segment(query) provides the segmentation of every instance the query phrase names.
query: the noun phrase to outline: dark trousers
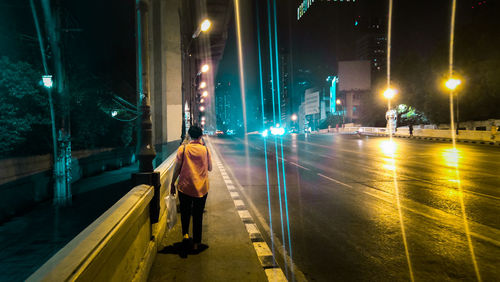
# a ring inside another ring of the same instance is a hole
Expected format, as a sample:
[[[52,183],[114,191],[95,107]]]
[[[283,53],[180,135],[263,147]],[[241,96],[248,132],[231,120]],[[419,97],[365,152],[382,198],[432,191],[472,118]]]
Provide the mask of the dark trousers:
[[[203,213],[208,193],[201,198],[193,197],[189,196],[180,192],[179,191],[180,209],[181,215],[182,235],[189,234],[189,227],[191,215],[193,216],[193,243],[201,243],[202,233],[202,229]]]

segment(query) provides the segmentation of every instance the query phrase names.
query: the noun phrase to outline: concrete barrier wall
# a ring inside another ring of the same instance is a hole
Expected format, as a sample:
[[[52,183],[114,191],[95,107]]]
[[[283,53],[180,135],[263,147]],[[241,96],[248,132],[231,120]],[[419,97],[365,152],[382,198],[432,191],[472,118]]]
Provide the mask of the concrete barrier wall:
[[[462,141],[473,141],[489,143],[491,142],[498,143],[500,142],[500,134],[496,134],[495,138],[493,140],[490,131],[461,130],[459,130],[459,134],[456,136],[457,140]],[[450,130],[434,129],[418,128],[413,129],[413,136],[416,137],[429,138],[446,139],[450,139],[452,138]],[[372,135],[387,135],[389,131],[385,128],[369,127],[348,127],[344,128],[339,128],[338,133],[348,133],[359,132],[363,134]],[[398,128],[394,135],[401,137],[409,137],[409,130],[406,126],[402,128]],[[335,130],[333,131],[330,132],[336,132]]]
[[[0,222],[4,221],[29,207],[36,205],[37,203],[51,199],[53,195],[52,180],[52,172],[51,168],[52,162],[50,154],[49,155],[37,156],[0,160],[0,195]],[[116,149],[109,149],[78,151],[73,153],[72,166],[72,183],[84,177],[95,175],[107,170],[111,170],[130,165],[133,162],[134,148],[118,148]],[[74,195],[79,191],[73,191]]]
[[[163,199],[169,186],[172,175],[175,157],[174,153],[158,167],[156,171],[160,172],[162,186],[160,190],[161,205],[159,222],[151,225],[150,216],[150,205],[153,198],[154,190],[152,186],[142,185],[135,187],[120,200],[51,258],[39,269],[26,280],[29,281],[145,281],[166,230],[166,221],[167,215]]]

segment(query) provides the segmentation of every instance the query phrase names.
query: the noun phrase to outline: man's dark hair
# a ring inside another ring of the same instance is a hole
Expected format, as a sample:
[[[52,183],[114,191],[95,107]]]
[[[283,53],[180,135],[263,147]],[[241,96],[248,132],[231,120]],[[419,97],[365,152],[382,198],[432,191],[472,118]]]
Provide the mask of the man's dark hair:
[[[203,131],[200,126],[199,126],[195,124],[195,125],[190,126],[189,130],[188,131],[189,136],[193,139],[197,139],[203,135]]]

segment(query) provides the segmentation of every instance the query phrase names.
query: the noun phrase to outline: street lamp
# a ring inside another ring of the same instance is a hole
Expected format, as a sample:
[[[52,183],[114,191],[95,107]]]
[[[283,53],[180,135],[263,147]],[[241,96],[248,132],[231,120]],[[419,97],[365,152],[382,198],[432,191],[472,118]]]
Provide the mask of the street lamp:
[[[52,75],[43,75],[42,78],[42,82],[44,86],[44,87],[48,88],[52,88],[53,86],[53,84]]]
[[[208,31],[211,26],[211,21],[207,19],[205,19],[201,24],[201,31],[205,32]]]
[[[198,37],[199,36],[201,32],[206,32],[210,29],[211,25],[211,21],[208,19],[204,19],[199,26],[193,34],[192,37],[193,39]]]
[[[205,107],[204,106],[200,106],[199,109],[202,113],[205,109]]]
[[[204,103],[204,99],[202,99],[201,98],[200,103]]]
[[[445,86],[450,90],[453,91],[461,84],[461,80],[459,79],[454,78],[450,78],[445,82]]]
[[[208,72],[209,68],[209,65],[208,64],[204,64],[201,69],[201,73],[205,73]]]
[[[397,90],[389,87],[389,88],[386,89],[383,94],[385,98],[386,98],[390,101],[397,93]]]
[[[203,91],[202,96],[202,97],[206,98],[208,95],[208,91]]]
[[[337,105],[341,105],[341,100],[339,99],[337,99],[336,102]]]
[[[211,26],[211,21],[208,19],[204,19],[199,25],[192,35],[187,45],[183,45],[182,51],[182,57],[183,55],[182,61],[184,64],[186,59],[189,61],[191,57],[191,51],[190,53],[192,43],[200,34],[202,32],[208,32]],[[182,101],[189,100],[189,104],[191,105],[193,97],[193,84],[191,79],[192,71],[191,66],[192,64],[188,62],[188,66],[189,70],[188,69],[189,78],[185,79],[183,71],[183,82],[188,81],[190,82],[188,90],[189,98],[186,97],[185,88],[184,84],[183,86]],[[186,134],[187,122],[184,117],[182,121],[183,125],[182,126],[181,139],[184,140]],[[201,75],[201,72],[197,72],[197,76]],[[183,116],[185,116],[185,112],[182,112]],[[208,64],[206,70],[208,72]],[[195,77],[193,80],[197,79]]]
[[[446,89],[447,87],[450,91],[450,101],[451,101],[453,100],[453,96],[454,92],[458,86],[462,83],[460,79],[451,77],[445,82]],[[457,110],[456,123],[457,121],[456,128],[456,135],[460,134],[459,133],[459,111],[458,94],[457,96]],[[451,108],[450,110],[453,111],[453,108],[452,103],[450,102]]]
[[[393,130],[393,119],[391,109],[391,99],[393,99],[398,92],[396,89],[389,87],[383,92],[383,96],[388,100],[388,107],[386,115],[386,118],[388,122],[389,128],[389,132],[390,136],[392,136]],[[394,124],[394,128],[396,125],[397,124]]]
[[[295,114],[294,114],[291,116],[291,120],[294,121],[298,120],[297,119],[297,115]]]
[[[205,81],[204,81],[200,83],[200,89],[203,89],[207,86]]]

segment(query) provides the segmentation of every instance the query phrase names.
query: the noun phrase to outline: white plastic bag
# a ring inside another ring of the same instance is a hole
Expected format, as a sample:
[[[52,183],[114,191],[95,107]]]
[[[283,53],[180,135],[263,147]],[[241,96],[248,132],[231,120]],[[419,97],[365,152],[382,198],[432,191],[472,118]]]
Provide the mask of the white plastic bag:
[[[170,194],[165,197],[166,208],[167,210],[167,226],[169,230],[173,228],[177,222],[177,212],[176,199],[175,195]]]

